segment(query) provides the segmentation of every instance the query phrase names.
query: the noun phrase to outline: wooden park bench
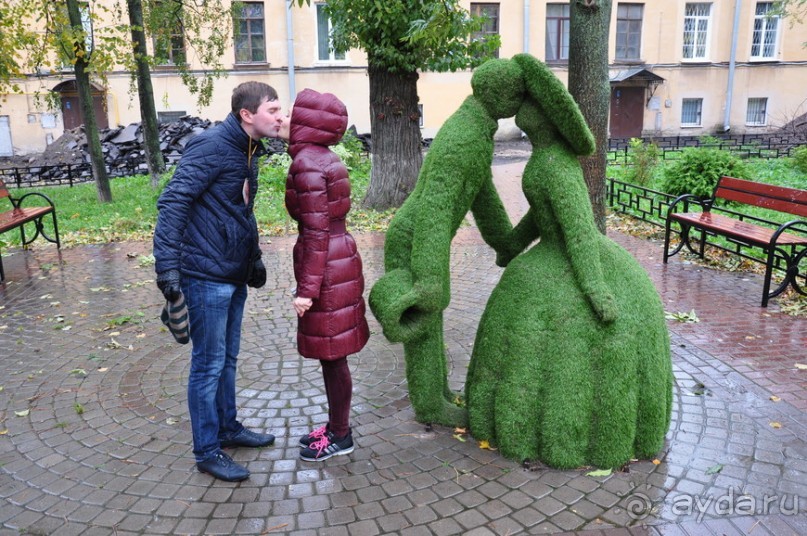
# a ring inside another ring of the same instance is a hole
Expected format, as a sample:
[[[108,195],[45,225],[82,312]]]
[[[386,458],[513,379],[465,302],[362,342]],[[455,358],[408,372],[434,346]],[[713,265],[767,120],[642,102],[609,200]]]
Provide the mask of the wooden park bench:
[[[7,197],[12,206],[10,210],[4,210],[0,206],[0,234],[16,228],[20,228],[22,246],[25,248],[41,234],[46,240],[56,244],[59,249],[60,245],[55,207],[50,198],[43,194],[36,192],[31,192],[16,198],[11,195],[4,182],[0,179],[0,200]],[[32,196],[43,198],[49,206],[38,206],[22,207],[23,201]],[[52,214],[55,239],[51,238],[44,230],[43,219],[48,214]],[[24,225],[33,221],[36,231],[33,237],[27,240]],[[5,279],[1,251],[0,253],[0,283]]]
[[[798,279],[806,276],[799,273],[799,264],[807,255],[807,219],[793,219],[775,228],[762,226],[727,215],[713,213],[712,209],[717,199],[755,206],[801,217],[807,218],[807,191],[761,183],[724,176],[720,178],[711,199],[702,199],[690,194],[682,195],[675,199],[668,209],[665,230],[664,263],[686,245],[689,250],[703,258],[706,235],[721,235],[731,242],[741,245],[761,248],[766,255],[766,266],[761,307],[766,307],[769,300],[783,292],[790,284],[800,294],[805,295],[807,290]],[[786,277],[775,289],[770,291],[773,266],[782,266]],[[671,225],[675,221],[681,226],[679,244],[670,252]],[[700,231],[699,245],[695,248],[690,241],[690,232],[693,228]],[[702,210],[697,212],[689,212],[689,204],[699,205]],[[679,204],[683,204],[683,212],[674,212]]]

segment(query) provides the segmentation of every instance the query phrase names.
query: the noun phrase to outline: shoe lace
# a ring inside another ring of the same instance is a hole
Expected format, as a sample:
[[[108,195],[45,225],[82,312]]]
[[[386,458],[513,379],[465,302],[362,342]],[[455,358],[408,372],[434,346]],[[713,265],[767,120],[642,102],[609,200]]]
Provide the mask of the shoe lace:
[[[309,434],[309,437],[313,439],[319,439],[325,436],[327,432],[327,425],[325,425],[313,431]]]
[[[327,435],[323,435],[320,439],[311,443],[310,446],[311,450],[316,450],[316,456],[318,456],[332,443]]]

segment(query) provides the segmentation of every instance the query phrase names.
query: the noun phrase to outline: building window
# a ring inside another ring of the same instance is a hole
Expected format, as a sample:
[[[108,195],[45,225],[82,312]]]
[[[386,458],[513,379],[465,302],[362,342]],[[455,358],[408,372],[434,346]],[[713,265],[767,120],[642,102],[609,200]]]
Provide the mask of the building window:
[[[546,53],[546,62],[567,62],[569,49],[570,7],[569,3],[561,4],[547,4]]]
[[[325,4],[316,4],[317,19],[318,49],[318,59],[321,61],[340,61],[345,60],[345,52],[335,52],[333,49],[333,42],[331,38],[332,27],[331,22],[325,11]]]
[[[683,58],[693,60],[703,60],[707,58],[708,51],[709,26],[711,7],[711,3],[687,3],[685,9],[683,45]]]
[[[757,2],[752,41],[751,59],[768,59],[775,58],[777,51],[777,38],[779,17],[768,13],[774,8],[773,2]]]
[[[767,123],[767,98],[749,98],[747,106],[746,125],[753,126],[765,126]]]
[[[183,65],[186,60],[182,18],[182,4],[178,1],[172,0],[166,3],[160,2],[157,8],[160,12],[160,17],[165,23],[153,37],[154,55],[156,62],[160,65]]]
[[[616,59],[621,60],[639,60],[641,56],[641,38],[643,14],[643,4],[633,4],[619,3],[617,10],[616,53]]]
[[[241,2],[240,9],[234,19],[234,29],[235,59],[236,63],[266,63],[266,57],[264,23],[264,2]]]
[[[702,99],[699,98],[695,99],[683,99],[682,104],[682,111],[681,126],[701,126],[702,106]]]
[[[485,41],[489,36],[497,36],[499,33],[499,3],[470,3],[471,15],[477,17],[483,17],[486,19],[480,30],[474,34],[473,39]],[[494,57],[499,58],[499,50],[494,51]]]

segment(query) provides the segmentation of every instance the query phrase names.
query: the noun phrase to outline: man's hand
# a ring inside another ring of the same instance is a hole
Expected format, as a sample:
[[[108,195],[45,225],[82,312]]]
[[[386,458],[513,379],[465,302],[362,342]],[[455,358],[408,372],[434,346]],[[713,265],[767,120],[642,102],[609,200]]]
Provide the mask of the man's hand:
[[[180,280],[180,275],[179,271],[175,269],[171,269],[157,275],[156,283],[158,287],[168,301],[174,302],[178,300],[181,295]]]
[[[265,285],[267,278],[267,272],[265,266],[260,257],[254,261],[252,269],[247,285],[254,288],[260,288]]]

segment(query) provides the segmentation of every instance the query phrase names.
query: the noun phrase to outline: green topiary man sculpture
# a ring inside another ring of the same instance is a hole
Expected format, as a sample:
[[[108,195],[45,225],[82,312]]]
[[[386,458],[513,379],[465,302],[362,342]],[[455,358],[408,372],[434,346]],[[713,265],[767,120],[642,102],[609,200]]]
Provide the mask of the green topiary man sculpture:
[[[661,448],[671,419],[672,377],[669,340],[661,301],[646,273],[630,254],[598,232],[577,156],[592,153],[594,141],[577,106],[559,80],[543,63],[524,53],[513,58],[522,71],[527,94],[516,116],[516,124],[528,135],[534,150],[523,174],[522,187],[531,208],[513,231],[506,252],[500,249],[496,262],[507,267],[486,306],[477,335],[466,384],[466,398],[472,435],[496,444],[504,456],[519,460],[539,459],[552,467],[571,468],[586,465],[617,467],[632,459],[652,456]],[[520,252],[540,236],[540,242],[524,253]]]
[[[467,412],[453,403],[456,396],[448,388],[446,358],[444,353],[442,312],[448,305],[450,298],[449,258],[451,241],[467,212],[471,210],[484,239],[497,250],[506,253],[505,241],[513,228],[492,182],[493,136],[497,128],[497,119],[514,115],[523,101],[524,85],[520,70],[511,60],[499,60],[486,62],[473,73],[472,84],[474,92],[444,124],[433,141],[422,167],[416,187],[390,224],[385,243],[385,274],[372,288],[368,303],[390,341],[404,343],[406,370],[410,399],[418,421],[463,427],[467,422]]]

